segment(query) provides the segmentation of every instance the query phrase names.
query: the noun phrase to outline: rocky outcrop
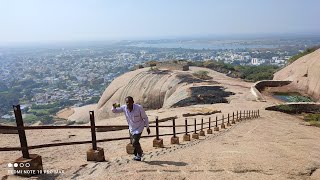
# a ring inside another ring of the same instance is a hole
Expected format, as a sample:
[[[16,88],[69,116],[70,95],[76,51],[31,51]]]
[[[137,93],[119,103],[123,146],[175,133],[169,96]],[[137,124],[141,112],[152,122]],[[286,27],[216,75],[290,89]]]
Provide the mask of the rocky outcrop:
[[[135,102],[142,105],[146,109],[158,109],[162,107],[166,99],[170,98],[172,94],[182,87],[190,83],[197,82],[201,82],[201,80],[193,78],[189,73],[185,73],[176,71],[162,70],[150,70],[150,68],[145,68],[129,72],[115,79],[108,87],[103,94],[101,98],[98,103],[97,110],[97,115],[98,119],[103,119],[116,116],[110,111],[113,103],[118,102],[121,104],[124,104],[125,97],[130,96],[134,97]]]
[[[199,94],[195,94],[195,87],[210,86],[214,86],[215,82],[213,81],[207,81],[199,79],[194,76],[189,72],[174,70],[163,70],[144,68],[129,72],[115,79],[106,89],[98,103],[96,111],[96,115],[97,119],[104,119],[117,116],[111,110],[112,104],[118,102],[121,104],[125,104],[125,97],[132,96],[137,104],[141,104],[146,110],[175,107],[188,106],[194,104],[204,104],[220,102],[228,102],[223,98],[233,94],[231,93],[224,95],[224,89],[215,86],[214,88],[206,87],[206,89],[215,89],[211,91],[217,95],[212,94],[213,99],[206,97],[202,97],[201,92]],[[202,94],[208,94],[208,92],[202,92]],[[200,95],[200,98],[195,96]]]
[[[274,80],[286,80],[291,81],[293,82],[289,85],[293,91],[297,91],[308,95],[314,99],[314,100],[319,101],[320,97],[320,49],[319,49],[314,52],[300,58],[288,66],[286,67],[274,74]]]

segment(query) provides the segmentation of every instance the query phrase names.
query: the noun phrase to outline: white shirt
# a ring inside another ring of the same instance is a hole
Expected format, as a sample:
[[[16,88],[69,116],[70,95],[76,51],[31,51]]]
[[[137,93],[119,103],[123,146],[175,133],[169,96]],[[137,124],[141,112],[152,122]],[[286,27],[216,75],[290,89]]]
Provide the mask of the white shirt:
[[[135,104],[133,104],[133,108],[131,112],[130,111],[127,106],[128,105],[122,105],[121,107],[115,108],[113,106],[112,111],[114,113],[119,113],[124,112],[128,123],[131,134],[138,134],[142,132],[145,125],[148,129],[149,127],[149,123],[148,118],[144,110],[141,105]]]

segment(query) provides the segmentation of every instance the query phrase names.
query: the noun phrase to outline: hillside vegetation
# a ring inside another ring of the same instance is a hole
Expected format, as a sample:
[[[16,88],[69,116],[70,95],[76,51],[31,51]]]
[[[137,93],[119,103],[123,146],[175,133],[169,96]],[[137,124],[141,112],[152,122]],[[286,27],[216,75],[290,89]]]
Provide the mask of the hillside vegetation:
[[[287,64],[291,64],[292,63],[298,59],[306,55],[311,53],[320,48],[320,46],[314,46],[316,47],[312,47],[308,48],[304,51],[298,54],[293,56],[288,60]]]
[[[189,62],[189,65],[193,66],[204,67],[226,74],[231,77],[245,79],[243,80],[254,82],[262,80],[269,80],[273,79],[273,74],[280,69],[279,68],[279,67],[271,65],[253,66],[245,66],[237,65],[227,64],[221,61],[215,61],[211,60],[209,61],[208,61]]]
[[[315,113],[317,114],[308,114],[304,115],[304,120],[310,123],[310,125],[320,127],[320,113]]]

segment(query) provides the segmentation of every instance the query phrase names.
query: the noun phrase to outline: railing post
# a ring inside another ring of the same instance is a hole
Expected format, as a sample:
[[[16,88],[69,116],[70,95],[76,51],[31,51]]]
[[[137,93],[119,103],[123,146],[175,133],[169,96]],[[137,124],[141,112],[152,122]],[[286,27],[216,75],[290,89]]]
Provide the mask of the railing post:
[[[231,126],[230,121],[230,116],[228,112],[228,117],[227,126]]]
[[[179,139],[180,138],[176,137],[176,131],[175,127],[176,129],[175,124],[175,119],[174,117],[172,123],[173,121],[173,137],[171,139],[171,144],[179,144]]]
[[[42,174],[43,170],[42,158],[40,155],[34,154],[29,154],[26,136],[24,126],[20,105],[13,105],[13,109],[16,121],[16,125],[17,125],[20,143],[22,153],[22,157],[19,158],[15,160],[14,164],[18,164],[20,166],[14,166],[13,169],[15,170],[15,174],[21,176],[25,176],[29,177],[33,175],[40,174]],[[21,164],[24,165],[29,164],[29,166],[21,166]]]
[[[203,117],[201,120],[201,129],[199,135],[201,136],[205,136],[205,132],[203,130]]]
[[[187,136],[188,132],[188,127],[187,122],[187,118],[185,118],[185,133]]]
[[[101,148],[97,147],[96,137],[95,122],[94,111],[89,111],[90,120],[91,128],[92,146],[87,152],[87,161],[105,161],[104,151],[103,148]]]
[[[28,149],[27,141],[25,133],[23,119],[22,120],[22,115],[20,107],[20,105],[15,105],[17,106],[13,106],[14,113],[15,115],[16,123],[18,130],[19,138],[21,147],[22,155],[23,158],[29,159],[30,157]]]
[[[249,115],[249,119],[251,119],[251,117],[250,110],[248,111]]]
[[[239,122],[238,110],[237,113],[236,121]]]
[[[203,117],[201,120],[201,130],[203,130]]]
[[[175,119],[174,117],[172,123],[173,121],[173,137],[176,137],[176,132],[175,123]]]
[[[222,115],[222,120],[221,129],[225,129],[224,119],[224,115]]]
[[[258,110],[258,117],[260,117],[259,108]]]
[[[218,122],[217,124],[218,120],[218,116],[216,116],[215,127],[214,126],[214,131],[219,131]]]
[[[183,137],[183,141],[190,141],[190,135],[188,133],[188,127],[187,122],[187,118],[185,118],[185,133]]]
[[[194,120],[194,133],[192,134],[192,138],[195,139],[199,139],[199,135],[196,131],[196,117]]]
[[[163,139],[160,139],[159,136],[159,123],[158,116],[156,116],[156,137],[153,141],[153,147],[157,147],[162,148],[163,146]]]
[[[95,128],[95,124],[94,111],[91,111],[89,112],[90,116],[91,131],[92,141],[92,148],[93,150],[97,150],[96,134]]]
[[[252,111],[251,115],[252,113],[252,120],[254,117],[254,111],[252,109],[251,113]]]
[[[235,113],[233,111],[232,116],[232,122],[230,123],[235,124]]]
[[[209,129],[207,130],[207,134],[212,134],[211,123],[211,117],[209,117]]]
[[[242,119],[242,114],[241,113],[242,113],[240,109],[240,119],[241,121]]]
[[[244,119],[247,119],[248,117],[248,112],[246,111],[244,111]]]
[[[159,133],[158,120],[158,115],[156,118],[156,139],[159,140]]]

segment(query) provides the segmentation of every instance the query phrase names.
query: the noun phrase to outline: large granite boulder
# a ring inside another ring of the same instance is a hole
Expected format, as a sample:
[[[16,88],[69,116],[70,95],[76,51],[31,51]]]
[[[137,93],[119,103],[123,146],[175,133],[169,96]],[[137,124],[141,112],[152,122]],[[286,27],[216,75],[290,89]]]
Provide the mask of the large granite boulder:
[[[183,90],[185,86],[189,84],[196,83],[200,83],[203,81],[196,78],[189,73],[181,71],[157,70],[150,70],[150,68],[144,68],[133,71],[124,74],[112,81],[112,82],[107,88],[104,92],[98,103],[96,113],[97,111],[97,119],[102,119],[117,116],[110,111],[112,104],[118,102],[121,104],[125,104],[125,97],[130,96],[134,98],[135,102],[142,105],[146,110],[151,109],[157,109],[162,108],[167,99],[173,98],[171,96],[177,91]],[[182,99],[188,96],[186,92],[185,92]],[[178,100],[180,98],[175,98]]]
[[[293,91],[303,92],[301,93],[307,94],[312,97],[317,101],[319,101],[320,97],[320,49],[319,49],[314,52],[300,58],[288,66],[286,67],[274,74],[274,80],[285,80],[294,81],[288,86],[291,86]]]

